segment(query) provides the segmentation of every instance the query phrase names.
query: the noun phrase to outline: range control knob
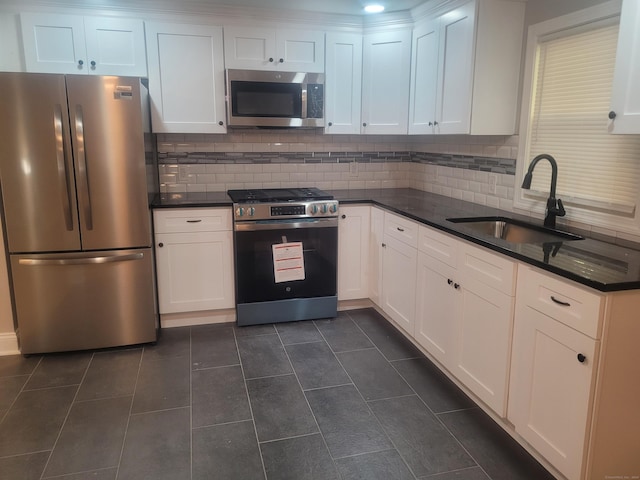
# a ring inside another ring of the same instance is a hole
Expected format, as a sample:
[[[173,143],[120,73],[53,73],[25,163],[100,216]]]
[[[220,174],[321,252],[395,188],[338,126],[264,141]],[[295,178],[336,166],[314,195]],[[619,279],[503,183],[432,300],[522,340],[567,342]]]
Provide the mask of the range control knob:
[[[330,213],[336,213],[338,208],[336,203],[330,205],[329,210]]]
[[[321,213],[326,214],[328,212],[328,208],[327,204],[323,204],[321,207]]]
[[[318,212],[318,206],[314,204],[315,205],[311,205],[310,210],[312,214],[317,214]]]
[[[240,207],[236,210],[237,216],[241,217],[244,216],[245,210],[243,207]]]
[[[255,209],[254,207],[250,207],[248,210],[248,215],[250,216],[254,216],[255,214]]]

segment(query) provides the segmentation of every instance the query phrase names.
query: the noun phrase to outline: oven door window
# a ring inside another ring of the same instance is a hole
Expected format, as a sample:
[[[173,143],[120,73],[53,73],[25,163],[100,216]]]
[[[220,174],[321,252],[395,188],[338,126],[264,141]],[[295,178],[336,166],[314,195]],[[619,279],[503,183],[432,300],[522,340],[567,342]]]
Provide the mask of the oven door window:
[[[337,289],[337,227],[305,228],[281,230],[236,231],[236,298],[238,304],[299,298],[306,298],[336,295]],[[275,281],[272,245],[285,242],[302,242],[304,259],[305,279],[279,283]]]
[[[289,83],[250,82],[242,81],[231,81],[232,115],[236,117],[265,117],[288,118],[302,118],[302,85]]]

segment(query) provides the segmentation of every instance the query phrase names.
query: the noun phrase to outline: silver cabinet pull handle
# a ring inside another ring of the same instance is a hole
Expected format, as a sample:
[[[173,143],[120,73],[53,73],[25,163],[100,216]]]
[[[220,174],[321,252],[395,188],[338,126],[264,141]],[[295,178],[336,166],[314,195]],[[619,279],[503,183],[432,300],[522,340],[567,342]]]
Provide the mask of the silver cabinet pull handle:
[[[61,187],[61,197],[64,216],[67,230],[72,232],[73,228],[73,223],[70,198],[71,194],[69,187],[67,167],[67,158],[64,143],[64,130],[62,118],[62,110],[61,105],[56,104],[54,108],[54,125],[56,149],[56,156],[58,175],[58,180]]]
[[[53,258],[47,259],[43,259],[23,258],[19,259],[19,264],[29,266],[62,266],[71,265],[94,264],[101,264],[137,260],[144,258],[144,253],[134,253],[132,254],[105,256],[70,258],[61,258],[57,259]]]
[[[397,227],[397,230],[401,232],[404,232],[405,230],[403,228],[399,227]]]
[[[82,197],[82,205],[87,229],[92,230],[93,228],[91,203],[86,158],[86,154],[84,132],[83,114],[81,105],[76,105],[75,114],[76,137],[77,145],[77,154],[80,192]]]
[[[557,299],[553,296],[550,296],[550,297],[553,302],[562,306],[571,306],[571,304],[567,302],[562,301]]]
[[[197,220],[186,220],[187,223],[199,223],[203,220],[199,219],[195,219]]]

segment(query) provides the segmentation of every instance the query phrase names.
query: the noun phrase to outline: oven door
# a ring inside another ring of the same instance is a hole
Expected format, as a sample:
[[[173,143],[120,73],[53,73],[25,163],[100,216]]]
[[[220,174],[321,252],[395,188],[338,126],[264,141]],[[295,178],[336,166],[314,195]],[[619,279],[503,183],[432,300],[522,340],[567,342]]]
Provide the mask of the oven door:
[[[338,222],[337,218],[318,219],[305,219],[249,222],[235,225],[236,279],[236,304],[241,304],[305,298],[337,296],[337,262]],[[273,246],[290,242],[302,242],[304,279],[288,281],[276,281],[274,262]]]

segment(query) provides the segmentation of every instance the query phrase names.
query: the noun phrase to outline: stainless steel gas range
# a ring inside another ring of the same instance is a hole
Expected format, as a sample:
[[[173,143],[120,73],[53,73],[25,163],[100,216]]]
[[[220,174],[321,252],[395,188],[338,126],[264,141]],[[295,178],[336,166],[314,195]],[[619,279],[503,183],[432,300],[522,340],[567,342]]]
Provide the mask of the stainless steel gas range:
[[[228,194],[234,203],[234,227],[237,324],[241,326],[335,317],[337,313],[337,275],[338,203],[331,195],[316,188],[229,190]]]

